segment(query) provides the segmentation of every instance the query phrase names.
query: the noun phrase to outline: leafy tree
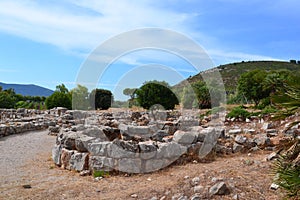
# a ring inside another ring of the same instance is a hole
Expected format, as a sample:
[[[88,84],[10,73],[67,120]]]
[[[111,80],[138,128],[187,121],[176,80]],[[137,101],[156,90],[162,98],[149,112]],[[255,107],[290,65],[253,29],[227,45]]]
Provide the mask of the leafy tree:
[[[253,70],[242,74],[238,81],[238,88],[237,86],[238,93],[244,96],[249,100],[253,101],[257,107],[258,103],[259,105],[260,100],[269,96],[270,92],[264,88],[263,83],[264,80],[267,75],[267,72],[262,70]]]
[[[89,94],[88,89],[84,86],[80,85],[76,85],[78,86],[70,91],[72,98],[72,107],[73,109],[84,110],[88,110],[89,106],[90,108],[89,99]]]
[[[104,110],[110,108],[113,100],[113,97],[111,91],[103,89],[94,89],[91,93],[89,97],[90,101],[90,104],[92,108]]]
[[[69,92],[65,85],[63,84],[56,86],[56,91],[66,94]]]
[[[171,91],[170,86],[165,82],[153,81],[151,82],[145,82],[140,88],[136,90],[137,100],[138,102],[143,108],[148,109],[153,106],[157,104],[161,105],[162,106],[166,109],[174,109],[175,105],[180,103],[179,102],[175,94]]]
[[[8,93],[4,90],[5,91],[0,92],[0,108],[14,108],[15,104],[14,98]]]
[[[123,90],[123,94],[128,96],[131,98],[127,101],[129,101],[129,106],[130,108],[135,105],[137,105],[135,95],[136,97],[135,91],[138,89],[134,88],[126,88]]]
[[[64,84],[63,84],[56,86],[56,91],[50,96],[46,98],[45,102],[47,109],[50,109],[56,107],[64,107],[68,109],[72,109],[72,99],[70,94],[68,90]]]
[[[199,81],[193,84],[192,85],[193,88],[197,97],[198,103],[198,107],[202,109],[205,108],[211,108],[211,99],[209,91],[204,81]]]

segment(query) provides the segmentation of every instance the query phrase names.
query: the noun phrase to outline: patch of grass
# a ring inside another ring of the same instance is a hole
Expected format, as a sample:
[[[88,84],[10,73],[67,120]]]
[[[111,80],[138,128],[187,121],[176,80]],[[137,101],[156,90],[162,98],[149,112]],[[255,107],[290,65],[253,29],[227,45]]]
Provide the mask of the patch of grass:
[[[93,176],[94,178],[99,177],[108,177],[109,176],[109,172],[106,172],[102,170],[96,170],[93,172]]]
[[[246,110],[240,106],[233,108],[227,115],[227,117],[232,118],[240,118],[245,119],[251,116],[251,113]]]

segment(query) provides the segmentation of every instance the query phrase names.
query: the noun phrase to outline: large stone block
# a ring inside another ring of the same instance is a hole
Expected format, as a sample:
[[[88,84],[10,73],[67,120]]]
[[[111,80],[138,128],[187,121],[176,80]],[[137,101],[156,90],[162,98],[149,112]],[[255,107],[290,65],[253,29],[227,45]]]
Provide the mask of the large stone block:
[[[179,130],[175,132],[173,137],[173,141],[178,143],[181,144],[191,144],[196,142],[198,137],[198,134],[196,132],[184,131]]]
[[[141,159],[135,158],[123,158],[119,160],[119,165],[118,170],[123,172],[132,173],[141,173],[143,172],[142,167],[142,163]]]
[[[167,158],[167,159],[179,157],[185,153],[186,153],[187,149],[188,148],[184,146],[174,142],[169,142],[171,143],[159,143],[156,158],[158,159],[163,158]]]
[[[108,139],[104,133],[99,127],[95,126],[87,126],[83,131],[82,129],[82,134],[92,137],[94,137],[101,141],[108,141]]]
[[[81,152],[87,152],[88,150],[88,145],[92,143],[95,139],[94,137],[90,137],[85,135],[81,135],[81,136],[75,139],[75,144],[76,150],[80,151]]]
[[[107,147],[107,153],[108,157],[115,158],[133,158],[138,157],[138,151],[139,153],[138,145],[133,143],[132,143],[125,141],[117,140]]]
[[[155,156],[157,152],[157,148],[153,143],[152,141],[147,141],[145,142],[140,142],[139,144],[140,154],[140,158],[143,159],[149,159],[155,157]]]
[[[107,156],[108,152],[108,150],[110,150],[112,149],[108,147],[113,144],[110,142],[99,142],[97,143],[92,143],[88,145],[88,150],[92,156]]]
[[[116,166],[116,160],[112,159],[114,158],[110,158],[99,156],[90,156],[89,160],[89,164],[90,170],[95,171],[101,171],[99,170],[108,171],[112,171]]]
[[[170,161],[167,159],[150,159],[145,162],[145,168],[143,169],[143,173],[147,173],[159,170],[166,167],[172,163],[172,161]]]
[[[74,150],[70,150],[63,148],[61,152],[61,167],[64,169],[70,169],[70,161],[71,157],[74,153],[75,152]]]
[[[88,153],[73,152],[75,153],[73,155],[72,153],[69,163],[69,167],[71,170],[82,171],[88,169]]]
[[[55,145],[52,149],[52,158],[55,164],[57,165],[61,165],[61,154],[62,146],[60,145],[55,144]]]

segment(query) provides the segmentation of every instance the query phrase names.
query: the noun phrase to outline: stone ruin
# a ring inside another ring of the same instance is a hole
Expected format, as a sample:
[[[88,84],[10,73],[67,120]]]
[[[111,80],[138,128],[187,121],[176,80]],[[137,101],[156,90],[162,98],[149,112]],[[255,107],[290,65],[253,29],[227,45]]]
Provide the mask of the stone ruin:
[[[219,155],[239,153],[246,153],[261,150],[273,151],[283,146],[294,138],[300,136],[300,125],[296,124],[287,129],[293,121],[299,120],[299,116],[292,116],[284,120],[274,122],[268,121],[268,117],[260,118],[254,116],[244,120],[240,119],[226,119],[221,124],[218,116],[214,114],[200,119],[199,111],[189,111],[185,113],[178,111],[135,112],[126,110],[121,112],[85,111],[67,110],[62,107],[44,111],[23,109],[0,109],[0,137],[31,131],[49,129],[49,135],[56,135],[56,142],[52,151],[52,157],[55,164],[65,169],[91,173],[95,171],[120,171],[128,173],[145,173],[159,170],[173,163],[180,163],[194,161],[202,161],[212,155]]]
[[[205,121],[199,119],[199,112],[191,112],[184,116],[178,111],[156,111],[155,113],[126,111],[113,113],[99,112],[67,111],[65,116],[61,116],[68,119],[63,122],[63,126],[57,134],[56,143],[52,152],[52,156],[55,164],[65,169],[79,171],[77,172],[87,171],[91,173],[95,171],[119,171],[129,173],[147,173],[161,169],[175,162],[201,161],[212,154],[230,154],[234,153],[256,151],[261,149],[270,150],[275,150],[275,146],[290,140],[292,138],[290,134],[280,139],[277,137],[279,133],[274,124],[253,118],[244,123],[245,126],[241,128],[232,124],[232,119],[226,119],[225,123],[218,123],[218,116],[213,115],[204,119]],[[298,130],[299,126],[294,129]]]

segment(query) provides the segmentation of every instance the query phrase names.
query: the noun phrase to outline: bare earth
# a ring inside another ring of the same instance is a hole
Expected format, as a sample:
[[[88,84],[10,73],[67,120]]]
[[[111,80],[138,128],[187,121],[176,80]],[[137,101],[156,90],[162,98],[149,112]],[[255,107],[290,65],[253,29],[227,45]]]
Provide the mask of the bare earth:
[[[275,191],[269,189],[272,181],[272,175],[270,175],[270,162],[265,161],[266,156],[271,152],[257,152],[250,155],[244,154],[237,154],[224,158],[218,158],[214,161],[209,163],[191,163],[184,165],[174,165],[168,168],[154,173],[128,176],[124,174],[114,175],[103,179],[99,181],[94,181],[93,176],[81,177],[78,173],[64,170],[54,166],[51,157],[51,149],[55,141],[55,137],[47,135],[47,131],[40,131],[0,138],[0,199],[49,199],[53,200],[60,199],[133,199],[132,194],[136,194],[134,199],[150,199],[153,197],[159,198],[170,199],[177,194],[183,194],[189,198],[194,194],[193,189],[190,183],[192,178],[196,177],[200,177],[200,183],[204,188],[202,194],[207,197],[203,199],[233,199],[237,193],[239,199],[279,199],[283,196],[279,190]],[[231,194],[224,196],[217,196],[209,197],[208,193],[209,187],[215,184],[213,178],[219,180],[223,180],[231,190]],[[22,185],[29,185],[32,187],[26,190]]]

